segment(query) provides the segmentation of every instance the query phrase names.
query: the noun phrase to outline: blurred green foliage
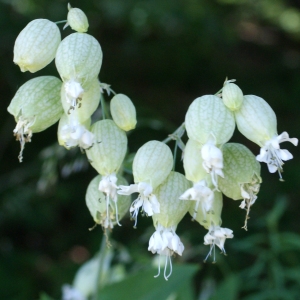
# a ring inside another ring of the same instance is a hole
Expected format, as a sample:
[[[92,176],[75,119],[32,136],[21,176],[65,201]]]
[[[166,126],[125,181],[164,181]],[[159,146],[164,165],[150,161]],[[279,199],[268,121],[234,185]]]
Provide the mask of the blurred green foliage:
[[[288,131],[292,137],[299,137],[300,121],[300,108],[298,99],[300,91],[300,7],[299,1],[287,0],[177,0],[127,0],[95,0],[91,1],[72,1],[70,5],[83,9],[89,18],[90,26],[89,33],[94,35],[100,43],[104,54],[103,66],[100,75],[101,81],[111,84],[113,89],[128,95],[137,106],[138,128],[129,134],[129,152],[134,153],[142,144],[151,139],[163,140],[183,122],[185,112],[193,99],[204,94],[212,94],[218,91],[226,77],[235,78],[245,94],[254,94],[265,98],[277,114],[279,132]],[[1,40],[0,45],[0,89],[2,97],[0,104],[0,279],[0,299],[61,299],[61,286],[66,283],[71,284],[78,268],[97,253],[103,233],[99,227],[90,232],[93,223],[85,204],[85,193],[88,183],[96,174],[79,151],[73,150],[68,152],[56,145],[56,125],[44,132],[33,135],[32,144],[26,145],[23,164],[19,164],[17,158],[19,147],[13,137],[14,119],[5,111],[18,87],[38,74],[21,73],[12,61],[14,40],[27,23],[35,18],[48,18],[54,21],[66,20],[67,0],[1,0],[0,5]],[[118,243],[115,249],[124,248],[131,255],[127,261],[112,259],[112,266],[121,264],[124,268],[125,280],[104,287],[100,299],[115,299],[121,293],[132,295],[130,299],[225,299],[298,299],[300,290],[300,269],[299,252],[300,248],[299,221],[299,150],[288,145],[295,157],[285,166],[284,183],[279,182],[276,174],[268,174],[265,164],[262,168],[263,184],[257,201],[251,211],[247,232],[241,229],[245,215],[234,201],[224,199],[223,226],[233,229],[235,237],[226,243],[227,257],[217,255],[217,264],[202,263],[209,249],[203,244],[204,229],[186,217],[178,227],[178,232],[186,247],[184,256],[174,259],[174,272],[168,283],[161,278],[153,279],[156,271],[148,268],[152,263],[152,254],[147,252],[147,243],[153,229],[150,219],[140,218],[138,229],[134,231],[129,218],[122,220],[122,227],[115,227],[111,238]],[[236,133],[232,140],[243,143],[256,154],[260,149]],[[53,63],[37,75],[57,75]],[[130,156],[124,170],[130,171]],[[142,288],[137,295],[133,293],[138,285]],[[178,170],[182,170],[178,156]],[[72,32],[68,27],[65,34]]]

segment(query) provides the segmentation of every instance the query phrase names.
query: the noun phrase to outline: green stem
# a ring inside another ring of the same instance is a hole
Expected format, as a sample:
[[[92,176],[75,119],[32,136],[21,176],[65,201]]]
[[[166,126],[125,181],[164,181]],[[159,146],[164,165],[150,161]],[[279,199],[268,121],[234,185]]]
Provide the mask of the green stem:
[[[54,22],[55,24],[66,23],[67,21],[68,20],[64,20],[60,21]]]
[[[115,96],[117,93],[115,91],[110,88],[110,90]]]
[[[102,270],[104,263],[104,262],[106,255],[107,241],[109,234],[109,230],[106,230],[106,234],[103,234],[102,240],[100,246],[99,254],[98,255],[99,257],[97,275],[94,290],[93,300],[98,300],[100,299],[99,290],[99,284],[103,270]]]
[[[174,155],[173,162],[173,171],[175,171],[176,160],[177,152],[178,145],[178,141],[176,139],[174,150],[174,154],[173,157]]]
[[[169,135],[169,137],[162,141],[162,142],[166,144],[170,141],[172,140],[176,140],[182,136],[182,131],[183,131],[185,127],[185,123],[182,123],[181,126],[176,129],[173,133]]]
[[[101,106],[103,121],[105,118],[105,103],[104,98],[101,92],[100,103],[101,101]]]

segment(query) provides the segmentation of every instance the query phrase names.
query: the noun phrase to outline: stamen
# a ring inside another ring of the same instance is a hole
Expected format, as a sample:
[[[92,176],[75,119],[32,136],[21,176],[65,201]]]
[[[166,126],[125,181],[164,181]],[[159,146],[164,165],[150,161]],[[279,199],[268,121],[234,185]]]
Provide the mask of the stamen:
[[[161,255],[159,255],[159,261],[158,270],[158,274],[153,277],[156,278],[160,275],[161,261]]]

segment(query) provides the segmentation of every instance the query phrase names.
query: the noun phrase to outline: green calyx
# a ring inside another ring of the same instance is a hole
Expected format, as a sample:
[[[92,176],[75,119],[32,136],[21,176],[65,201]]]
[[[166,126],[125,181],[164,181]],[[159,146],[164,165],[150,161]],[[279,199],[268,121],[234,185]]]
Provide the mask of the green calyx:
[[[86,204],[90,212],[92,217],[96,224],[99,224],[106,228],[116,224],[117,223],[116,219],[121,220],[129,209],[131,202],[131,197],[126,195],[118,195],[117,201],[116,203],[111,199],[107,197],[104,193],[99,190],[99,184],[101,180],[102,176],[98,174],[90,183],[87,190],[86,195]],[[117,181],[117,185],[128,185],[128,183],[121,175],[117,175],[118,180]],[[117,204],[118,215],[118,219],[116,216],[116,206]],[[107,213],[107,207],[109,211]],[[108,215],[109,221],[107,218]]]
[[[141,147],[140,147],[135,156],[133,162],[133,170],[134,182],[137,183],[143,182],[151,184],[152,188],[154,189],[164,181],[170,173],[173,166],[173,156],[171,151],[169,147],[165,144],[161,142],[153,140],[146,143]]]
[[[190,202],[189,212],[192,217],[192,220],[195,220],[201,225],[208,230],[211,225],[220,226],[222,222],[221,215],[223,204],[223,197],[221,192],[215,191],[214,192],[214,199],[212,205],[212,209],[208,212],[204,212],[202,208],[200,203],[196,201],[190,201],[191,203]]]
[[[181,174],[177,172],[172,171],[165,180],[154,192],[160,204],[160,213],[152,215],[154,226],[156,227],[158,223],[166,228],[173,226],[177,226],[189,209],[190,205],[190,200],[180,200],[179,198],[185,191],[191,187],[191,183]]]
[[[106,119],[97,122],[93,124],[91,128],[91,132],[95,135],[95,141],[92,147],[86,150],[87,156],[92,166],[96,169],[99,174],[103,175],[107,175],[113,173],[117,173],[124,159],[127,149],[127,137],[124,131],[119,128],[114,122],[114,121]]]
[[[222,150],[223,152],[223,162],[224,166],[223,168],[224,178],[220,177],[218,184],[219,188],[226,196],[235,200],[240,200],[245,198],[242,194],[242,189],[248,190],[252,187],[258,193],[260,183],[262,182],[260,175],[260,169],[261,171],[260,163],[256,159],[256,158],[248,148],[241,144],[235,143],[228,143],[223,146]]]

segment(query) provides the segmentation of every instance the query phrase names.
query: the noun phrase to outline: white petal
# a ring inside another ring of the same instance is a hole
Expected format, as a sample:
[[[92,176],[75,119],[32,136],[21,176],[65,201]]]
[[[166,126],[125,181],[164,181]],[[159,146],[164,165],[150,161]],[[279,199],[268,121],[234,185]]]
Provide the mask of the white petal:
[[[132,184],[129,186],[125,186],[121,185],[119,186],[120,190],[117,191],[118,194],[123,195],[130,195],[130,194],[138,192],[138,185],[136,184]]]

